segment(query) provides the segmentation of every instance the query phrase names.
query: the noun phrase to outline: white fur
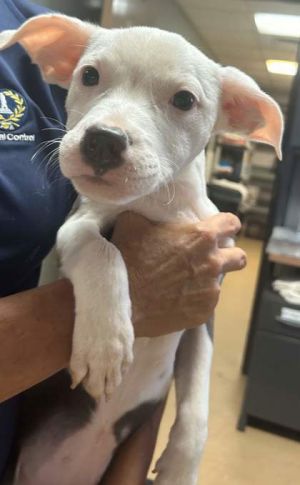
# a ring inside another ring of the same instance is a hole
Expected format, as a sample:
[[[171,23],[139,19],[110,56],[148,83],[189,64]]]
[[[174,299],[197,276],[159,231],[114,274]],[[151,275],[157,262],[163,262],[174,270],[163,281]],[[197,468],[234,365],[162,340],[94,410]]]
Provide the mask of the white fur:
[[[80,208],[59,230],[57,241],[63,272],[73,283],[76,302],[76,313],[70,369],[74,386],[82,382],[89,393],[100,400],[91,422],[56,448],[51,436],[55,429],[55,420],[28,441],[21,451],[15,485],[93,485],[98,482],[110,460],[116,446],[112,428],[117,419],[143,402],[164,399],[172,377],[176,351],[178,350],[175,371],[177,402],[177,417],[171,432],[168,446],[157,466],[156,485],[196,485],[199,461],[207,435],[209,376],[212,354],[212,345],[206,326],[154,339],[134,339],[131,317],[131,304],[126,266],[118,249],[101,235],[122,211],[133,210],[152,220],[166,222],[196,221],[207,218],[218,211],[207,197],[204,171],[205,147],[218,121],[229,129],[243,117],[241,125],[245,133],[255,132],[258,139],[263,139],[266,122],[260,110],[262,100],[278,121],[273,131],[269,130],[266,141],[275,139],[274,130],[280,128],[275,103],[265,96],[255,84],[245,82],[246,76],[235,79],[234,92],[224,95],[222,89],[230,89],[230,81],[223,80],[235,74],[222,68],[178,35],[146,27],[110,31],[77,23],[62,16],[47,16],[42,19],[55,33],[48,53],[46,44],[40,49],[27,35],[31,25],[39,26],[39,18],[28,22],[14,37],[6,32],[0,40],[0,47],[17,40],[24,44],[34,60],[39,63],[46,79],[57,79],[58,84],[69,84],[67,132],[60,145],[60,164],[63,174],[70,179],[82,197]],[[129,133],[133,141],[123,154],[124,164],[98,177],[82,157],[79,146],[88,127],[117,127]],[[196,96],[196,103],[190,111],[181,111],[172,105],[172,98],[179,90],[188,90]],[[77,27],[82,42],[88,39],[87,45],[76,45],[82,52],[71,78],[68,70],[74,63],[68,42],[68,28],[73,42]],[[93,87],[82,86],[82,70],[89,64],[100,71],[100,84]],[[69,55],[67,67],[58,62],[63,55]],[[255,109],[245,109],[256,95]],[[66,49],[61,45],[57,32],[61,32]],[[111,397],[107,403],[102,397]]]

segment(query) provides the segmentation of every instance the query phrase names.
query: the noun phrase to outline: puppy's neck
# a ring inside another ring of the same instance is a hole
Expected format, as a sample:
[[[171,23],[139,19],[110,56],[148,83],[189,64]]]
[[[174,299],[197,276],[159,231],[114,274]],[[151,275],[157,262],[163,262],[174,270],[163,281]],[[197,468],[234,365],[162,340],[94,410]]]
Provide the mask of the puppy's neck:
[[[163,186],[157,191],[134,202],[130,205],[129,209],[140,213],[149,219],[168,222],[172,221],[185,221],[189,220],[192,222],[210,216],[218,211],[207,197],[205,174],[205,155],[204,151],[189,164],[180,171],[174,180]]]

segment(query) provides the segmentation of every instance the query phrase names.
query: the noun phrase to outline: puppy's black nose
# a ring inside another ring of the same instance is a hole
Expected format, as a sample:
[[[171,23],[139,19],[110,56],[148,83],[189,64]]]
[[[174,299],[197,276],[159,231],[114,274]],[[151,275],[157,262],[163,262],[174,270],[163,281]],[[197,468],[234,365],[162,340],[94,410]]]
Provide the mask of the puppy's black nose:
[[[93,167],[96,173],[100,175],[111,169],[118,167],[123,163],[122,152],[128,147],[128,138],[125,132],[118,128],[102,127],[103,128],[91,127],[86,132],[81,142],[80,149],[86,163],[87,163]]]

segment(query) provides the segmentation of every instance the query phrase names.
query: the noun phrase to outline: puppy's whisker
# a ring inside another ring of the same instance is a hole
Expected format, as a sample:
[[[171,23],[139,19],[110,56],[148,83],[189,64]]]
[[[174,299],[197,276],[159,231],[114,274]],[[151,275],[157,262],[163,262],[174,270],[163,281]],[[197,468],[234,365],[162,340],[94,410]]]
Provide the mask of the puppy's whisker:
[[[31,158],[31,162],[32,161],[41,153],[45,150],[47,149],[54,144],[58,144],[61,142],[62,138],[58,137],[58,138],[51,140],[47,140],[43,142],[40,143],[40,145],[37,150]]]
[[[49,179],[53,182],[60,179],[61,178],[61,174],[59,168],[59,161],[58,154],[57,150],[53,150],[49,159],[46,164],[46,168],[48,175]]]
[[[59,160],[58,155],[57,153],[53,153],[50,158],[48,162],[47,163],[47,169],[53,169],[54,172],[56,173],[56,172],[59,168]]]
[[[40,162],[40,166],[41,164],[42,166],[45,161],[46,159],[47,161],[46,164],[46,168],[50,168],[48,167],[52,164],[50,163],[49,165],[50,159],[51,161],[51,156],[56,149],[55,149],[51,152],[50,153],[50,158],[47,160],[47,159],[49,156],[48,152],[46,155],[45,153],[45,155]]]
[[[72,108],[71,108],[67,111],[76,113],[82,116],[84,116],[84,113],[76,109]]]
[[[61,121],[57,119],[52,117],[42,116],[41,115],[41,119],[43,119],[53,121],[57,123],[57,124],[61,126],[65,129],[66,128],[65,124]]]
[[[42,152],[47,148],[48,144],[48,142],[43,142],[41,148],[40,146],[31,158],[31,162],[32,161]]]
[[[176,193],[175,183],[174,183],[172,179],[172,181],[166,184],[165,187],[168,196],[168,200],[164,205],[168,206],[169,205],[174,201]],[[171,187],[172,189],[172,195],[171,192]]]
[[[47,144],[51,141],[53,140],[45,140],[41,142],[40,142],[38,146],[38,149],[43,146]]]
[[[59,147],[59,145],[61,141],[61,138],[56,138],[53,140],[47,140],[41,143],[40,145],[41,145],[36,152],[32,155],[31,159],[32,163],[38,155],[42,153],[43,153],[44,150],[48,150],[52,145],[58,145],[57,150]],[[43,163],[48,154],[46,153],[44,157],[40,163],[41,164]]]
[[[48,164],[50,165],[52,161],[53,161],[56,156],[58,156],[59,152],[59,147],[57,147],[53,149],[48,155],[49,155],[49,159],[47,163],[48,166]],[[58,157],[57,160],[58,162]]]
[[[62,138],[60,137],[56,138],[55,139],[46,141],[44,146],[45,148],[50,146],[54,144],[59,144],[61,142]]]
[[[44,128],[40,131],[60,131],[64,133],[67,133],[67,130],[62,128],[56,127],[50,127],[48,128]]]

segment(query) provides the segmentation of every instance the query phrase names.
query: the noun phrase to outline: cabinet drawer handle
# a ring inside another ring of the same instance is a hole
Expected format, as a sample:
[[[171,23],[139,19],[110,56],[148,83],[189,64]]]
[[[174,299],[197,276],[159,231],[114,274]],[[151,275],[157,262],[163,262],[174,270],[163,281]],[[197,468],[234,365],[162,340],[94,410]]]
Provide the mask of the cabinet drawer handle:
[[[276,316],[275,318],[276,320],[284,325],[295,328],[298,328],[300,331],[300,322],[297,322],[284,319],[280,316]]]

